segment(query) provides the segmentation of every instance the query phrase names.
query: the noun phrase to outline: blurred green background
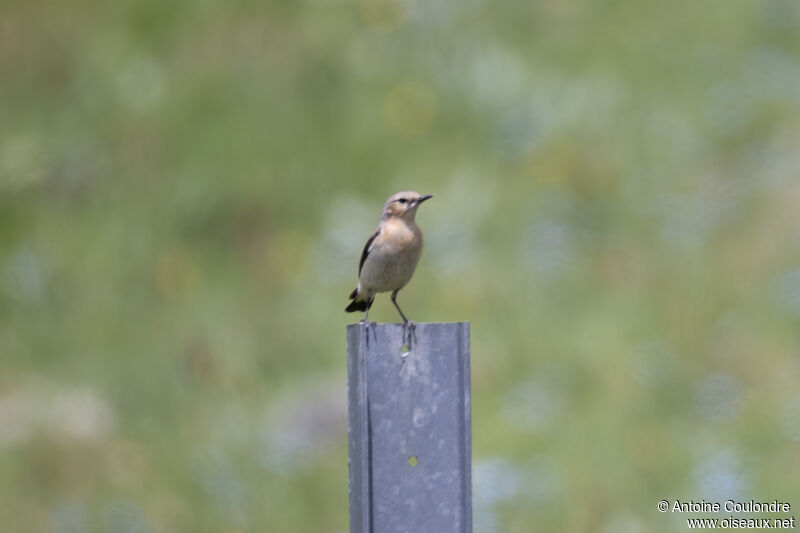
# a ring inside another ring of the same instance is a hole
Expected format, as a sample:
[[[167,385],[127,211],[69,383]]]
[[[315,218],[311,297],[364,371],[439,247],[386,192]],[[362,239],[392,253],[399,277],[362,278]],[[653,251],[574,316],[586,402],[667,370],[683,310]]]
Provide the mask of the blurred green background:
[[[795,0],[639,2],[437,0],[287,1],[140,0],[51,2],[4,0],[0,6],[0,517],[4,532],[98,532],[347,532],[347,489],[345,325],[361,317],[343,313],[362,249],[389,194],[409,188],[437,196],[417,214],[427,245],[415,277],[399,299],[415,321],[472,321],[474,514],[476,533],[545,531],[590,532],[686,531],[685,515],[657,513],[658,499],[779,499],[800,510],[800,8]],[[378,322],[398,320],[387,296],[381,296],[371,314]]]

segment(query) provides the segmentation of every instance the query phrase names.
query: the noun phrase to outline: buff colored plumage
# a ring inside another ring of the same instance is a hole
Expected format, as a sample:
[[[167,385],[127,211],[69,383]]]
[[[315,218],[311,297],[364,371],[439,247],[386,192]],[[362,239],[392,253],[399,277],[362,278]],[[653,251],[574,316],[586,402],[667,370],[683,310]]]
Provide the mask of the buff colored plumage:
[[[359,266],[359,280],[357,288],[350,295],[351,303],[344,309],[348,312],[365,311],[364,321],[368,321],[368,313],[377,293],[392,291],[391,299],[401,316],[405,325],[410,323],[396,302],[397,294],[411,279],[422,252],[423,244],[422,232],[416,224],[415,217],[417,209],[421,203],[429,199],[433,195],[422,195],[413,191],[404,191],[392,195],[385,204],[378,227],[368,240],[364,248]]]

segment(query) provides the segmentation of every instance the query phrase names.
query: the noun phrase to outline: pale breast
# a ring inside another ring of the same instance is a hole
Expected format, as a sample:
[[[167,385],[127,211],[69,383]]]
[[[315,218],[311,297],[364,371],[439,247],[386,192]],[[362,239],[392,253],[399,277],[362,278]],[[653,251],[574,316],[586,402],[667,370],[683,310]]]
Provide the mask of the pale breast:
[[[375,240],[363,265],[359,282],[360,288],[377,292],[383,292],[399,289],[406,285],[412,276],[420,257],[423,245],[422,234],[418,227],[414,223],[409,224],[401,220],[389,220],[384,223],[381,232]]]

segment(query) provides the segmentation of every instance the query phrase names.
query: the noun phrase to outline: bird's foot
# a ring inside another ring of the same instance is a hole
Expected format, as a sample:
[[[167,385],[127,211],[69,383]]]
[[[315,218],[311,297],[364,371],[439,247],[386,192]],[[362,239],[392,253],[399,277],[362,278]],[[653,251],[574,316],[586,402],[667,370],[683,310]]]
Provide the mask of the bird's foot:
[[[410,350],[412,343],[412,338],[415,342],[416,336],[415,332],[416,328],[416,323],[410,320],[406,319],[403,323],[404,335],[404,339],[406,343]]]
[[[373,321],[369,321],[369,320],[365,318],[361,320],[360,319],[359,324],[364,326],[364,330],[366,337],[367,348],[369,345],[370,329],[377,326],[377,323]],[[376,330],[372,329],[372,333],[373,337],[376,333]]]

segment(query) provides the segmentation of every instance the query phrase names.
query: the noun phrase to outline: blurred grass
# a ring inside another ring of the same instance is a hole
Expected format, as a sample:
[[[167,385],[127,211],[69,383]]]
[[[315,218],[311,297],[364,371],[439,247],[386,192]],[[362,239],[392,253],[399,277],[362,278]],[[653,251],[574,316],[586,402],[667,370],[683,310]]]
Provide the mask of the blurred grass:
[[[680,518],[655,511],[658,499],[775,499],[796,503],[800,404],[797,326],[800,319],[800,156],[800,6],[789,0],[683,2],[655,5],[632,2],[429,2],[391,0],[280,2],[26,2],[6,0],[0,10],[0,519],[12,531],[222,531],[347,531],[347,483],[344,325],[356,318],[341,312],[354,281],[358,256],[388,194],[408,188],[437,195],[418,215],[428,244],[417,274],[399,298],[416,321],[471,320],[476,531],[684,531]],[[377,321],[397,320],[385,297],[373,309]]]

